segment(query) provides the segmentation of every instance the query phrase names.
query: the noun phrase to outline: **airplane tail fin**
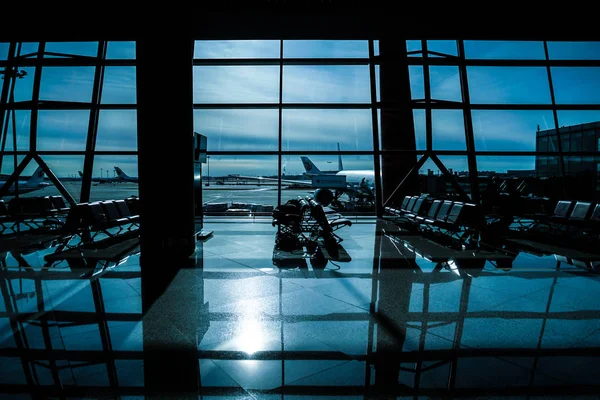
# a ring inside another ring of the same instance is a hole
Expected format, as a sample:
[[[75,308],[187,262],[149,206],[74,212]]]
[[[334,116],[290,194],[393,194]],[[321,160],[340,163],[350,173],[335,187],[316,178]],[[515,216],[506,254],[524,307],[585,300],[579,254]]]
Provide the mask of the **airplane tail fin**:
[[[44,172],[40,166],[38,166],[34,173],[32,175],[26,182],[27,186],[37,186],[41,183],[43,182],[44,177],[45,173]]]
[[[340,147],[339,141],[337,144],[339,154],[338,155],[338,171],[342,171],[344,170],[343,168],[341,152]]]
[[[118,177],[121,178],[125,179],[130,177],[122,171],[122,169],[116,166],[114,168],[116,172]]]
[[[301,159],[305,169],[306,174],[320,174],[322,173],[316,165],[307,157],[302,156]]]

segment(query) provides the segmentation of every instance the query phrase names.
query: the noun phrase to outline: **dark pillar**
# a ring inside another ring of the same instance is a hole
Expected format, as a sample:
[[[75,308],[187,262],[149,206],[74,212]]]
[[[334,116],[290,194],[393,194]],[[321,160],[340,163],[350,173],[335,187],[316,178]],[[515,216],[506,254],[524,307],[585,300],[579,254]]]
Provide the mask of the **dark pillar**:
[[[401,364],[403,360],[403,346],[407,338],[407,321],[410,299],[415,272],[420,270],[416,263],[414,253],[411,253],[402,246],[395,246],[388,238],[378,234],[376,238],[376,254],[379,258],[378,283],[379,281],[378,310],[376,316],[378,324],[375,356],[374,360],[375,374],[374,388],[378,394],[387,395],[393,394],[400,395],[399,378]],[[386,222],[378,221],[376,232],[380,232],[387,227]]]
[[[411,97],[408,64],[406,53],[406,41],[395,39],[380,39],[379,46],[381,63],[380,68],[380,99],[382,104],[381,117],[381,147],[383,151],[400,150],[416,150],[416,145],[413,116],[411,105]],[[387,201],[406,175],[417,162],[417,155],[383,155],[382,160],[382,186],[383,202]],[[413,195],[418,193],[418,170],[395,193],[388,205],[397,199],[401,199],[406,195]]]
[[[157,268],[142,270],[142,317],[144,372],[144,389],[147,399],[175,398],[180,399],[197,399],[200,389],[200,375],[198,353],[199,341],[208,329],[209,322],[207,312],[207,304],[204,304],[204,289],[202,269],[202,252],[183,260],[161,259],[163,271]]]
[[[193,152],[193,39],[187,36],[159,29],[157,33],[143,35],[143,40],[137,41],[136,50],[137,65],[138,143],[139,154],[138,163],[140,214],[142,268],[165,268],[168,266],[142,262],[144,258],[151,260],[156,256],[168,254],[175,257],[192,255],[195,247],[194,224],[194,175]]]

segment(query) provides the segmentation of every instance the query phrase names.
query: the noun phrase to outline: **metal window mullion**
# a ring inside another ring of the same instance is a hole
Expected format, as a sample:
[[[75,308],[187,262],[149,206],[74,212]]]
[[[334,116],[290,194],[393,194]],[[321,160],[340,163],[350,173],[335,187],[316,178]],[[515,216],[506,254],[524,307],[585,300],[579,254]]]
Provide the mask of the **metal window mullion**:
[[[557,146],[559,154],[559,171],[562,178],[565,178],[564,158],[563,154],[559,128],[559,122],[557,113],[555,96],[551,71],[551,66],[549,58],[549,53],[548,48],[547,41],[543,41],[546,61],[546,67],[550,92],[552,108],[554,122],[557,141]],[[563,190],[564,188],[566,192],[566,185],[563,185]]]
[[[80,202],[85,202],[89,201],[91,188],[91,181],[93,173],[94,153],[96,144],[99,118],[99,110],[98,106],[101,101],[105,68],[101,61],[105,59],[107,50],[107,41],[101,41],[98,45],[98,63],[95,71],[91,105],[86,144],[86,149],[83,169],[82,186],[80,196]]]
[[[10,89],[12,84],[12,79],[7,79],[11,72],[16,66],[14,62],[14,55],[16,48],[16,42],[11,42],[9,46],[9,53],[7,62],[5,68],[2,90],[0,97],[0,104],[4,106],[0,108],[0,135],[2,143],[0,150],[0,172],[2,169],[3,157],[8,129],[4,129],[5,116],[7,120],[6,123],[8,123],[10,109],[6,106],[8,102]],[[17,149],[13,149],[15,152]]]
[[[44,51],[46,42],[39,42],[38,53],[35,64],[35,69],[33,86],[31,115],[30,124],[30,143],[29,150],[34,154],[37,150],[37,125],[38,121],[40,85],[41,84],[42,64]]]
[[[475,152],[474,137],[471,110],[470,109],[470,98],[467,73],[465,63],[465,59],[464,40],[457,40],[457,47],[459,59],[459,71],[462,96],[462,100],[465,105],[463,109],[464,128],[466,141],[468,166],[471,189],[471,200],[478,205],[480,201],[478,179],[478,170]]]
[[[373,146],[374,175],[376,211],[378,217],[382,217],[384,211],[382,199],[381,164],[378,117],[376,107],[371,107],[372,124]],[[377,94],[375,66],[372,62],[369,65],[371,101],[373,104],[377,102]],[[369,56],[371,60],[374,56],[374,44],[372,39],[368,41],[369,51]]]
[[[282,117],[283,93],[282,95],[283,87],[283,39],[280,40],[279,75],[279,84],[278,119],[278,169],[277,200],[277,204],[281,204],[281,196],[282,184],[281,180],[282,168]]]
[[[426,150],[431,153],[432,150],[432,120],[431,97],[431,85],[430,80],[429,59],[427,51],[427,40],[423,40],[421,41],[423,56],[423,78],[424,84],[425,106],[426,130]]]

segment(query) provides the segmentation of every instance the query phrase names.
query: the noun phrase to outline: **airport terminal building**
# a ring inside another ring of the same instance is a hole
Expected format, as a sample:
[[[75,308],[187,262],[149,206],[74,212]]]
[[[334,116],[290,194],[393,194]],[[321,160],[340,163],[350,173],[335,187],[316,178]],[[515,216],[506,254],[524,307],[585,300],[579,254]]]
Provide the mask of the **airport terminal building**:
[[[587,184],[591,185],[596,192],[600,192],[600,139],[600,121],[561,127],[558,131],[558,137],[554,129],[538,131],[536,135],[536,148],[538,152],[546,152],[561,151],[564,155],[564,166],[565,174],[576,177],[589,177]],[[536,169],[537,177],[551,177],[559,173],[559,165],[556,157],[536,155]],[[585,152],[589,155],[571,156],[570,152]],[[561,148],[559,150],[559,136]]]
[[[339,1],[310,2],[288,11],[289,2],[266,2],[247,10],[228,5],[196,13],[167,4],[154,19],[119,10],[97,25],[71,16],[23,23],[18,30],[0,28],[0,273],[0,398],[58,399],[85,398],[359,399],[402,398],[587,398],[600,392],[597,370],[600,351],[600,36],[577,18],[531,28],[531,19],[520,14],[497,22],[475,17],[429,19],[428,13],[382,7],[343,10]]]

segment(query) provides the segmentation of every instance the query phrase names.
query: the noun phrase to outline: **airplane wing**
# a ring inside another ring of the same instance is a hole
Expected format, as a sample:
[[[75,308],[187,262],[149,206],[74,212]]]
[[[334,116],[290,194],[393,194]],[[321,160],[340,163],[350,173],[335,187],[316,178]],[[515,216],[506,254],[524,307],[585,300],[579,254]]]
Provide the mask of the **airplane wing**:
[[[232,175],[230,173],[229,177],[234,178],[238,178],[242,179],[262,181],[273,182],[277,182],[278,180],[277,178],[273,178],[261,177],[252,176]],[[281,182],[289,184],[305,186],[310,187],[312,186],[312,181],[292,180],[285,179],[281,179]]]

